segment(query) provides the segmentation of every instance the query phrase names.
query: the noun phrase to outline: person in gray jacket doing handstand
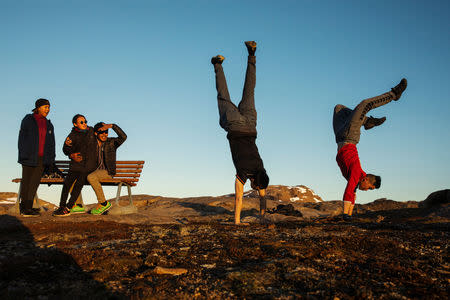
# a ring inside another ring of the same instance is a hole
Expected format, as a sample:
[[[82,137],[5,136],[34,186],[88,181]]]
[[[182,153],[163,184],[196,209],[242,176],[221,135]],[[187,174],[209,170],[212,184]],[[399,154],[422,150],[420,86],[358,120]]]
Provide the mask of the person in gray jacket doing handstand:
[[[248,225],[240,221],[244,185],[247,179],[250,179],[251,187],[258,191],[260,199],[260,213],[261,219],[264,215],[266,210],[265,191],[269,183],[269,178],[267,174],[255,142],[257,135],[256,125],[257,121],[257,114],[255,108],[254,95],[254,91],[256,80],[256,59],[255,55],[256,47],[256,42],[248,40],[245,44],[249,53],[244,87],[242,99],[237,107],[231,101],[222,65],[225,58],[219,54],[212,58],[211,62],[214,66],[215,73],[218,105],[220,119],[219,124],[224,130],[228,132],[227,137],[229,141],[233,162],[236,169],[235,190],[235,225]]]
[[[381,177],[371,174],[367,174],[362,170],[356,145],[359,141],[361,132],[360,131],[362,125],[367,130],[380,125],[386,120],[386,116],[381,118],[367,117],[366,114],[371,110],[386,104],[393,100],[398,101],[407,86],[407,79],[402,79],[398,85],[391,89],[391,91],[375,97],[364,100],[356,106],[353,110],[341,104],[336,105],[334,109],[333,120],[333,126],[336,142],[338,146],[336,160],[341,170],[342,174],[348,182],[343,197],[343,216],[344,220],[350,220],[354,208],[357,188],[363,191],[377,189],[381,186]]]

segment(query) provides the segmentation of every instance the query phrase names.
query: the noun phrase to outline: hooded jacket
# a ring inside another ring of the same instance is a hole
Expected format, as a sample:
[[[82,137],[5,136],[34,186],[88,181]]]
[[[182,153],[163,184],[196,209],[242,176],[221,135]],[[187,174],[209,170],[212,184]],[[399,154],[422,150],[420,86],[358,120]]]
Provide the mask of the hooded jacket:
[[[38,166],[39,146],[39,128],[33,114],[28,114],[22,119],[18,140],[18,162],[23,165],[34,167]],[[47,127],[44,147],[43,164],[46,165],[52,165],[55,160],[55,143],[54,128],[50,120],[47,119]]]

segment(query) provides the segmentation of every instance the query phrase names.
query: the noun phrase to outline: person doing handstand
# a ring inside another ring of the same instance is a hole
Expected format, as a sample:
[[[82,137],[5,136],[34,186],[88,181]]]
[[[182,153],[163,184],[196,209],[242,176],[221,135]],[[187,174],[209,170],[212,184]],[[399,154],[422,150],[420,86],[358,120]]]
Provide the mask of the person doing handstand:
[[[222,64],[225,58],[219,54],[212,58],[211,62],[214,66],[217,93],[218,107],[220,119],[219,124],[224,130],[228,132],[227,137],[229,141],[233,162],[236,169],[235,190],[235,225],[244,224],[240,222],[240,216],[242,208],[242,202],[244,185],[247,179],[250,179],[252,189],[258,190],[260,201],[260,213],[261,219],[264,215],[266,210],[265,191],[269,183],[269,178],[267,174],[255,142],[257,135],[256,125],[257,121],[257,114],[255,108],[254,91],[256,80],[256,59],[255,55],[256,47],[256,42],[248,40],[245,44],[249,53],[244,87],[242,99],[238,106],[232,103],[228,90]]]
[[[357,188],[363,191],[377,189],[381,186],[381,177],[371,174],[367,174],[362,170],[356,145],[359,141],[360,137],[360,130],[362,126],[367,130],[380,125],[386,120],[386,117],[379,118],[367,117],[366,114],[371,110],[386,104],[393,100],[398,101],[407,86],[407,79],[402,79],[398,85],[391,89],[391,91],[375,97],[364,100],[356,106],[353,110],[341,104],[336,105],[334,109],[333,120],[333,126],[336,142],[338,146],[336,160],[344,177],[348,182],[343,197],[343,216],[344,220],[350,220],[353,210],[355,202]]]

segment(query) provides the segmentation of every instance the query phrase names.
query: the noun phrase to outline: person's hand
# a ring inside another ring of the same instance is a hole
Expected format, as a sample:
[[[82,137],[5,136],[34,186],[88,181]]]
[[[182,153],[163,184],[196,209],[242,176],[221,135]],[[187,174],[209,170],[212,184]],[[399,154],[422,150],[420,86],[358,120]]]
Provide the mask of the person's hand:
[[[113,124],[103,124],[103,126],[98,130],[102,131],[107,130],[111,128],[112,128]]]
[[[79,151],[78,153],[74,153],[70,154],[70,158],[76,162],[81,162],[83,159],[81,154],[80,153]]]
[[[68,146],[72,146],[72,141],[68,136],[65,141],[65,144]]]

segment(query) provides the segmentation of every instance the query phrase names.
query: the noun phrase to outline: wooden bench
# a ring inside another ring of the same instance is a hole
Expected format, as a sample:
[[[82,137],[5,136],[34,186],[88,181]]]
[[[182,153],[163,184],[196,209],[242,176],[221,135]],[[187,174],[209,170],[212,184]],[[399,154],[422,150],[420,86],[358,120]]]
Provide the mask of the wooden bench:
[[[133,205],[132,199],[131,188],[132,186],[136,186],[140,178],[145,161],[116,161],[116,175],[114,175],[112,179],[106,179],[101,181],[102,186],[118,186],[116,197],[116,205],[119,205],[119,200],[121,192],[121,189],[123,185],[127,186],[128,191],[129,205]],[[65,176],[68,173],[70,160],[56,160],[55,165]],[[46,178],[42,177],[40,183],[40,184],[57,185],[61,185],[65,182],[63,178]],[[19,187],[17,199],[14,212],[19,213],[19,205],[21,197],[21,186],[22,182],[21,178],[12,179],[12,182],[19,183]],[[40,208],[37,192],[34,198],[33,207]],[[76,203],[83,204],[81,193],[79,198],[78,198]],[[85,186],[90,184],[86,181]]]

